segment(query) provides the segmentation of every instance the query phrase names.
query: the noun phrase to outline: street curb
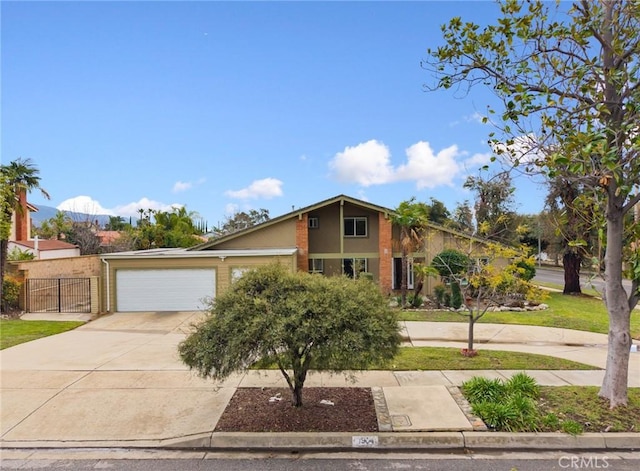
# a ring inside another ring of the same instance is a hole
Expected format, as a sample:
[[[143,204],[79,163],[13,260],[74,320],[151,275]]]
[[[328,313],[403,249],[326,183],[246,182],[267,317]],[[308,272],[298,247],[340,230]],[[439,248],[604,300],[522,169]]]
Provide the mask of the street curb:
[[[85,448],[198,450],[203,451],[281,452],[328,451],[403,452],[414,451],[434,451],[461,452],[487,450],[498,451],[560,451],[572,450],[609,451],[614,450],[633,451],[640,450],[640,433],[587,433],[577,436],[560,433],[468,432],[384,432],[361,434],[347,432],[335,433],[258,433],[224,432],[202,433],[187,437],[153,440],[43,441],[0,441],[0,449],[74,449]]]

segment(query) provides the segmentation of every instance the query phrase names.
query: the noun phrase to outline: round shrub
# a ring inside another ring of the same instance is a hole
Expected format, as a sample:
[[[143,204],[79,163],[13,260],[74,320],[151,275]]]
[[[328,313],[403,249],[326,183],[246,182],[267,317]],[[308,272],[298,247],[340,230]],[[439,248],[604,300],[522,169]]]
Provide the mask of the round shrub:
[[[471,263],[470,258],[465,254],[454,249],[446,249],[434,257],[431,264],[441,276],[445,277],[465,273],[468,269]]]
[[[18,308],[18,304],[20,292],[21,283],[12,277],[6,276],[3,282],[2,291],[2,298],[1,302],[5,310],[14,310]]]

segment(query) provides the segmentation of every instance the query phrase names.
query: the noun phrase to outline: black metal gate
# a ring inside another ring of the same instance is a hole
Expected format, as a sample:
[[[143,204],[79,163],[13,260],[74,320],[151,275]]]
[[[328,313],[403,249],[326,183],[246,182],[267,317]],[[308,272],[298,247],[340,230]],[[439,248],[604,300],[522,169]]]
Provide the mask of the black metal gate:
[[[26,289],[25,296],[26,300],[25,307],[27,312],[72,312],[91,313],[91,278],[60,278],[42,279],[32,278],[26,280]]]

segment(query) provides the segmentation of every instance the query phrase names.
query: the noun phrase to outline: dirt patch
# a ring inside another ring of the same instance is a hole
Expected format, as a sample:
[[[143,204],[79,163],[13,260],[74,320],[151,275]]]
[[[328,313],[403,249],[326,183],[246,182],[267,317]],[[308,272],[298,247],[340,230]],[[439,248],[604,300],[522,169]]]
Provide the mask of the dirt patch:
[[[215,429],[216,432],[377,432],[378,426],[373,398],[370,388],[311,388],[303,388],[303,407],[293,407],[290,390],[286,388],[241,388],[237,389],[222,415]]]

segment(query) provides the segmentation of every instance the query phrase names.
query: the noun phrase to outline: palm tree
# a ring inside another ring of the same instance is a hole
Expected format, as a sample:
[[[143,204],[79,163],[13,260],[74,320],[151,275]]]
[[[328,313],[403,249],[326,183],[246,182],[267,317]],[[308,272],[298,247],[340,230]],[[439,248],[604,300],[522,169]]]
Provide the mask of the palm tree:
[[[424,238],[424,232],[428,223],[429,207],[423,203],[416,203],[414,197],[409,200],[401,202],[395,212],[391,217],[392,223],[400,228],[400,238],[399,243],[402,255],[401,267],[401,307],[406,306],[408,270],[408,259],[409,255]]]
[[[30,159],[25,159],[19,158],[6,165],[0,165],[0,175],[2,187],[0,194],[0,226],[1,230],[0,251],[0,299],[2,296],[2,285],[4,281],[8,248],[8,240],[10,236],[12,218],[15,213],[24,211],[19,198],[21,194],[30,192],[33,190],[39,190],[45,198],[49,199],[49,195],[40,185],[39,169],[35,165]]]
[[[137,226],[139,227],[143,225],[143,219],[145,210],[141,208],[140,207],[137,211],[140,215],[139,219],[138,220]]]

